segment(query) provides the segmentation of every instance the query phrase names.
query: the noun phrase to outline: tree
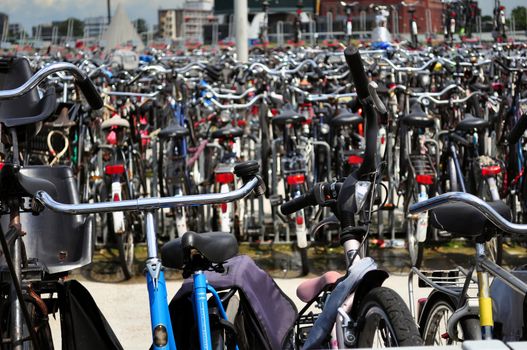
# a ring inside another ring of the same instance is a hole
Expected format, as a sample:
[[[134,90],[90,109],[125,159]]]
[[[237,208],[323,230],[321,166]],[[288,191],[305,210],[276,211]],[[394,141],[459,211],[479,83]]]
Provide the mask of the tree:
[[[83,37],[84,33],[84,22],[78,19],[74,18],[69,18],[59,23],[58,24],[58,32],[59,36],[63,36],[64,37],[68,35],[68,29],[69,21],[72,20],[73,22],[73,31],[72,36],[75,37]]]
[[[514,8],[511,13],[511,17],[513,17],[515,21],[515,29],[518,30],[527,30],[527,8],[523,6],[519,6],[519,7]]]
[[[146,19],[140,18],[138,19],[136,19],[133,23],[138,33],[148,32],[148,26],[145,20]]]

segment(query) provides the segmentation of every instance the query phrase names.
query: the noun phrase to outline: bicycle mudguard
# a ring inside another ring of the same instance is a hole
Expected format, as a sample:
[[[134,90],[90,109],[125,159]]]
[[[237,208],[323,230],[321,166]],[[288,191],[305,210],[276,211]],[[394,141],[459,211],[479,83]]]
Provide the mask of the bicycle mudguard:
[[[377,265],[372,258],[366,257],[354,265],[349,272],[345,279],[339,282],[328,298],[321,313],[315,322],[302,349],[318,349],[327,338],[331,331],[335,322],[338,313],[338,309],[349,295],[356,290],[366,274],[371,271],[377,270]]]
[[[115,334],[94,301],[88,290],[77,281],[71,280],[59,285],[58,291],[61,322],[62,344],[62,349],[67,350],[89,350],[98,349],[119,350],[123,349]]]

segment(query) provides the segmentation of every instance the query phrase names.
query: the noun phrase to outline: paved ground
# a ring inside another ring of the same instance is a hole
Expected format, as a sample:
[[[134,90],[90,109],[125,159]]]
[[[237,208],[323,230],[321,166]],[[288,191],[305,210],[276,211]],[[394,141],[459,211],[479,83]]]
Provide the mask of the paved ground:
[[[121,277],[114,264],[105,263],[100,255],[92,266],[76,273],[73,277],[80,279],[92,295],[126,350],[148,349],[150,344],[148,296],[144,280],[140,275],[129,282],[119,282]],[[305,278],[298,278],[298,264],[296,254],[286,247],[280,246],[263,246],[261,247],[242,247],[242,251],[249,253],[260,265],[265,267],[276,279],[277,283],[292,299],[300,308],[301,302],[296,296],[296,288]],[[405,249],[372,249],[371,254],[382,267],[391,272],[391,276],[384,285],[395,289],[408,304],[408,259]],[[431,268],[451,268],[457,265],[465,265],[473,249],[460,242],[446,247],[430,248],[426,250],[426,267]],[[343,270],[342,254],[339,248],[319,248],[309,250],[313,273],[311,277],[327,269]],[[523,247],[508,248],[504,261],[511,266],[516,266],[526,261],[527,253]],[[168,273],[168,295],[174,295],[181,283],[177,272]],[[57,349],[60,349],[60,327],[58,321],[52,321],[52,327]],[[415,280],[414,287],[416,294],[414,299],[427,296],[428,290],[418,288]]]

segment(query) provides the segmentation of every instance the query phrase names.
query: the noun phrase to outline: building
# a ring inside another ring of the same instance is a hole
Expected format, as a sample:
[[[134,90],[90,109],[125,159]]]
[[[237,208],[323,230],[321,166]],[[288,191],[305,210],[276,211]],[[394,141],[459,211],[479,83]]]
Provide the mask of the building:
[[[84,19],[84,37],[95,38],[99,39],[106,30],[108,26],[108,18],[105,16],[101,16],[97,17],[91,17]]]
[[[12,39],[18,39],[23,31],[23,29],[20,23],[11,23],[13,24],[9,24],[9,37]]]
[[[0,13],[0,39],[1,39],[5,36],[7,36],[7,33],[3,33],[8,31],[8,23],[9,19],[8,15],[4,13]]]
[[[432,33],[439,33],[442,29],[442,0],[420,0],[415,6],[415,15],[419,33],[423,33],[427,32],[427,23],[426,17],[427,8],[430,12],[429,18]],[[407,8],[401,5],[401,0],[379,0],[374,3],[377,5],[389,5],[393,6],[391,15],[389,19],[388,28],[391,31],[393,27],[394,14],[398,16],[398,27],[400,33],[410,33],[410,14]],[[323,17],[327,16],[327,12],[331,12],[334,22],[340,21],[344,22],[346,18],[345,10],[339,0],[319,0],[319,16]],[[372,2],[369,0],[354,0],[346,2],[352,2],[356,1],[359,3],[353,7],[352,11],[353,21],[359,24],[361,11],[364,11],[369,19],[369,24],[366,30],[371,30],[371,26],[373,22],[374,14],[373,10],[368,7]]]
[[[164,38],[174,40],[183,39],[186,41],[196,41],[203,42],[203,26],[209,23],[212,16],[212,10],[213,2],[210,0],[201,1],[193,0],[187,0],[181,9],[162,9],[158,10],[158,23],[159,35]]]

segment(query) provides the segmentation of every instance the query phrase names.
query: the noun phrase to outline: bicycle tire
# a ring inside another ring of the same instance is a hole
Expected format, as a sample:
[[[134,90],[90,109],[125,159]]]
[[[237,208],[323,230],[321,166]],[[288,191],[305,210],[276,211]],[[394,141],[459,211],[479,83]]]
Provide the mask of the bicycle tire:
[[[426,309],[420,319],[420,328],[422,337],[425,345],[450,345],[457,344],[457,342],[451,339],[445,338],[444,334],[447,334],[446,324],[449,315],[453,314],[456,309],[454,302],[450,297],[444,295],[436,298],[432,305]],[[462,338],[469,340],[474,340],[482,338],[475,333],[479,330],[479,319],[476,317],[471,317],[461,321],[457,331],[462,331]],[[448,316],[444,321],[445,328],[440,327],[444,316]]]
[[[379,326],[384,326],[383,330],[387,336],[389,331],[390,338],[385,339],[383,345],[389,347],[412,346],[418,346],[424,344],[418,330],[415,322],[401,297],[394,290],[384,287],[378,287],[369,291],[359,304],[357,318],[359,326],[357,340],[357,344],[359,348],[371,348],[374,344],[374,338],[377,332]]]

